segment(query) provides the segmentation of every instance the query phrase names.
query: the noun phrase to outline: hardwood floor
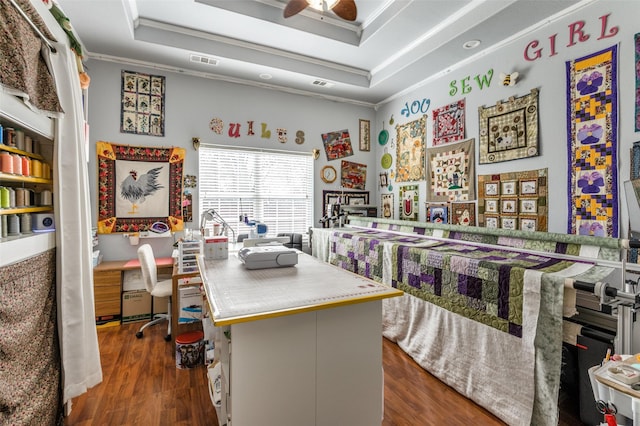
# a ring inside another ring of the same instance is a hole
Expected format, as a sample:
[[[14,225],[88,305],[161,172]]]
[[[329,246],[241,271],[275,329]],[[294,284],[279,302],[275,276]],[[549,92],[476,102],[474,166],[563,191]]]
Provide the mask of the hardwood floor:
[[[162,325],[147,328],[143,339],[136,339],[135,334],[141,322],[100,329],[98,333],[103,372],[103,382],[74,400],[71,415],[64,420],[66,426],[85,425],[217,425],[215,411],[209,399],[205,367],[188,370],[176,369],[171,344],[162,340],[166,327]],[[395,344],[383,338],[383,360],[385,376],[385,401],[383,426],[474,425],[501,425],[505,424],[483,408],[458,393],[432,376],[419,366]],[[582,425],[577,414],[563,408],[559,425],[564,426]]]

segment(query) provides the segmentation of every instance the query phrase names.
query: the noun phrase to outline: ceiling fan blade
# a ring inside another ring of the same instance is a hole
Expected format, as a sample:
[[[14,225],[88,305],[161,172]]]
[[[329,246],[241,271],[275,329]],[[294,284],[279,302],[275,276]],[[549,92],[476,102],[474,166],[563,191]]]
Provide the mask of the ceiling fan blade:
[[[354,0],[340,0],[332,9],[333,12],[341,18],[348,21],[355,21],[357,17],[357,8]]]
[[[290,0],[287,4],[284,10],[283,14],[284,18],[288,18],[297,14],[303,10],[308,6],[308,2],[305,0]]]

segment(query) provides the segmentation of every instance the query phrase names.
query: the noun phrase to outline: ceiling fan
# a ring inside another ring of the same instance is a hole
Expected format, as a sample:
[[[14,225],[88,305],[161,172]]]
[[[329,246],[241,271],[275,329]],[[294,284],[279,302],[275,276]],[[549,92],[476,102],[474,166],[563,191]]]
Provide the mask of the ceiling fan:
[[[284,10],[284,18],[288,18],[295,15],[308,7],[321,11],[326,11],[331,10],[338,16],[343,19],[349,21],[355,21],[357,14],[357,8],[354,0],[289,0]]]

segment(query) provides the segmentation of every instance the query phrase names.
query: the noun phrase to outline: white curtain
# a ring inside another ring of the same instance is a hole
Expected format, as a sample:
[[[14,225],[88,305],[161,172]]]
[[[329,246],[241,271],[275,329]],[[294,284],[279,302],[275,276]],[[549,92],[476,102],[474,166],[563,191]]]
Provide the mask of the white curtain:
[[[68,402],[102,381],[102,374],[95,319],[93,286],[92,248],[88,172],[82,106],[82,96],[74,53],[65,44],[55,43],[57,53],[51,55],[51,63],[58,94],[65,115],[57,121],[54,154],[54,192],[57,257],[57,288],[58,330],[60,342],[62,371],[63,403]]]

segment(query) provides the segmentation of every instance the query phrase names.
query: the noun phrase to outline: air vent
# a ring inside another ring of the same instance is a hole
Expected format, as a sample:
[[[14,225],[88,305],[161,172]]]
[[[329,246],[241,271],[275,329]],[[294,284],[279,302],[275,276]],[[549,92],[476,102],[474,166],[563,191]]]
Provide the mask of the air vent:
[[[211,57],[201,56],[202,55],[191,54],[190,57],[190,61],[207,65],[216,66],[218,65],[219,60]]]
[[[335,84],[324,80],[317,79],[311,82],[312,85],[320,87],[331,87]]]

